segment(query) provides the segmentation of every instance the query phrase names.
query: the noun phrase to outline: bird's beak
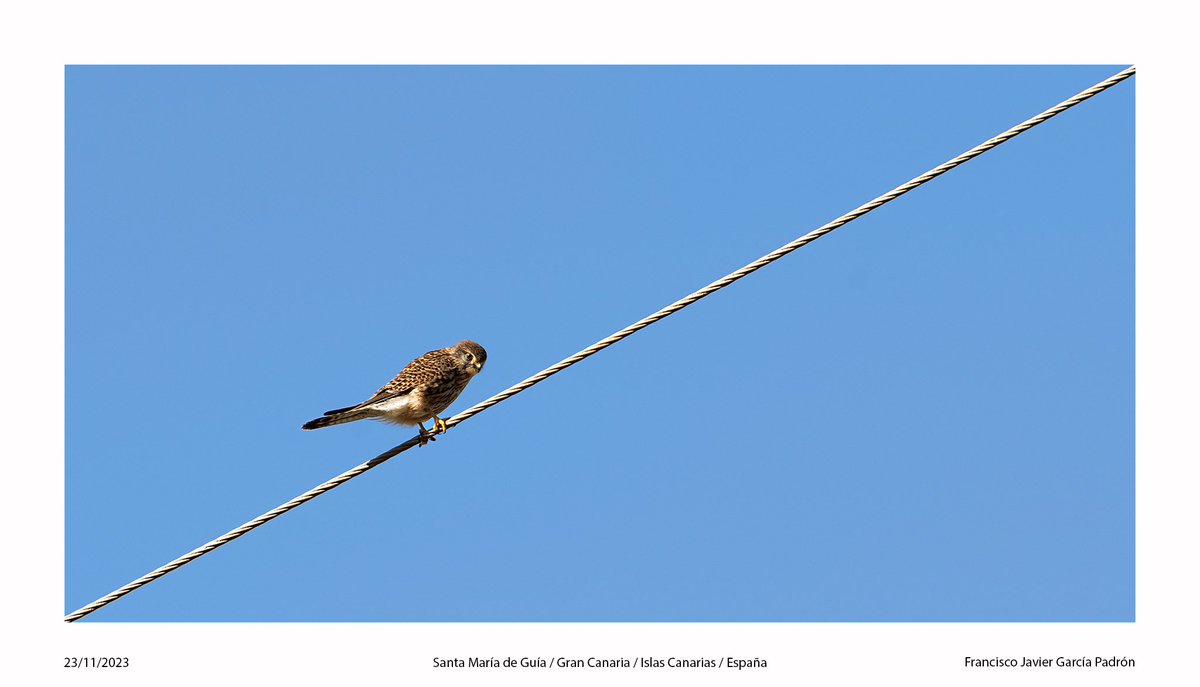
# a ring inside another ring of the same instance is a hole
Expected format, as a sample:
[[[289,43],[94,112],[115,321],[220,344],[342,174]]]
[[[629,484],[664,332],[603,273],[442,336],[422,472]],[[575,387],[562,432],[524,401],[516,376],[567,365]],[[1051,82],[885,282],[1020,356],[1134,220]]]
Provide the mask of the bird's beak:
[[[474,362],[473,366],[476,373],[480,372],[482,368],[482,363],[478,362]]]

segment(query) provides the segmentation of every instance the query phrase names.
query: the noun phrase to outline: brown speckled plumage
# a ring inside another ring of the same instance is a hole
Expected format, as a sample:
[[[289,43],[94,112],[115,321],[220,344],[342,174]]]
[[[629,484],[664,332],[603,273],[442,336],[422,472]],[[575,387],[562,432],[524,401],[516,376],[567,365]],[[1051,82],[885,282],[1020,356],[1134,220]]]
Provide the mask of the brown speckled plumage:
[[[379,389],[371,398],[357,405],[329,411],[321,418],[317,418],[303,425],[303,429],[314,429],[364,419],[375,419],[402,425],[420,425],[423,433],[426,431],[422,423],[431,419],[444,431],[444,424],[438,416],[459,396],[473,377],[482,369],[487,357],[486,351],[476,342],[462,341],[451,347],[428,352],[409,363],[393,380]]]

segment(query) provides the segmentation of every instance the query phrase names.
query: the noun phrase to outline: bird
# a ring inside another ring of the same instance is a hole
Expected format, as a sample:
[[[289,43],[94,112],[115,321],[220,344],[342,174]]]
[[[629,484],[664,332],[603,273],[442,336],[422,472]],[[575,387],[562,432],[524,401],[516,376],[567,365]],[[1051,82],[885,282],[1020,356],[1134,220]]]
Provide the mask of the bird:
[[[364,419],[373,419],[400,425],[418,425],[421,430],[421,447],[448,429],[446,423],[439,415],[458,397],[472,379],[482,370],[487,358],[486,350],[474,341],[464,340],[452,346],[428,352],[412,361],[393,379],[365,401],[356,405],[327,411],[324,415],[302,425],[303,430],[312,430]],[[423,422],[433,419],[433,431],[427,430]]]

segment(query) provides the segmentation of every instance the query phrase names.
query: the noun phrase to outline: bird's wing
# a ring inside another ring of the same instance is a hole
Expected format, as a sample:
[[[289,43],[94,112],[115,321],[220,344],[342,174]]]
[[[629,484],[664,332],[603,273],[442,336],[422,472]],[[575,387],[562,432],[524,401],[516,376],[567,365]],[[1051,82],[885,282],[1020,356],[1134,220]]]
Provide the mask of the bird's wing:
[[[365,401],[354,406],[327,412],[328,415],[361,408],[410,393],[414,388],[432,381],[436,378],[439,358],[448,355],[444,350],[437,350],[428,352],[409,363],[395,378],[381,388],[370,398]]]
[[[413,386],[398,384],[400,378],[399,376],[380,389],[370,398],[356,405],[345,408],[328,411],[326,415],[338,414],[347,411],[356,410],[393,398],[405,395],[413,390]]]
[[[357,410],[391,398],[398,397],[409,393],[412,389],[411,387],[393,391],[389,391],[384,387],[369,399],[361,403],[348,407],[327,411],[323,414],[327,416],[340,414],[349,411]]]

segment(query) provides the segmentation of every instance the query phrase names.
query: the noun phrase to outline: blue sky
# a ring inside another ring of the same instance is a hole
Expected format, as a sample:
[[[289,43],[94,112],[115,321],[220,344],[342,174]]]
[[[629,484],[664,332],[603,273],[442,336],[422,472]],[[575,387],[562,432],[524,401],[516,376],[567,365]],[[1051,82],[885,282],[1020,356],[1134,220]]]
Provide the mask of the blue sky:
[[[1130,621],[1134,619],[1133,284],[1133,81],[1128,81],[746,279],[374,470],[90,616],[91,621]],[[422,352],[471,337],[489,350],[488,365],[451,410],[459,411],[1089,86],[1125,65],[1065,67],[489,68],[73,67],[67,69],[67,439],[65,612],[73,610],[411,436],[410,431],[366,422],[304,433],[298,425],[326,410],[361,401]]]

